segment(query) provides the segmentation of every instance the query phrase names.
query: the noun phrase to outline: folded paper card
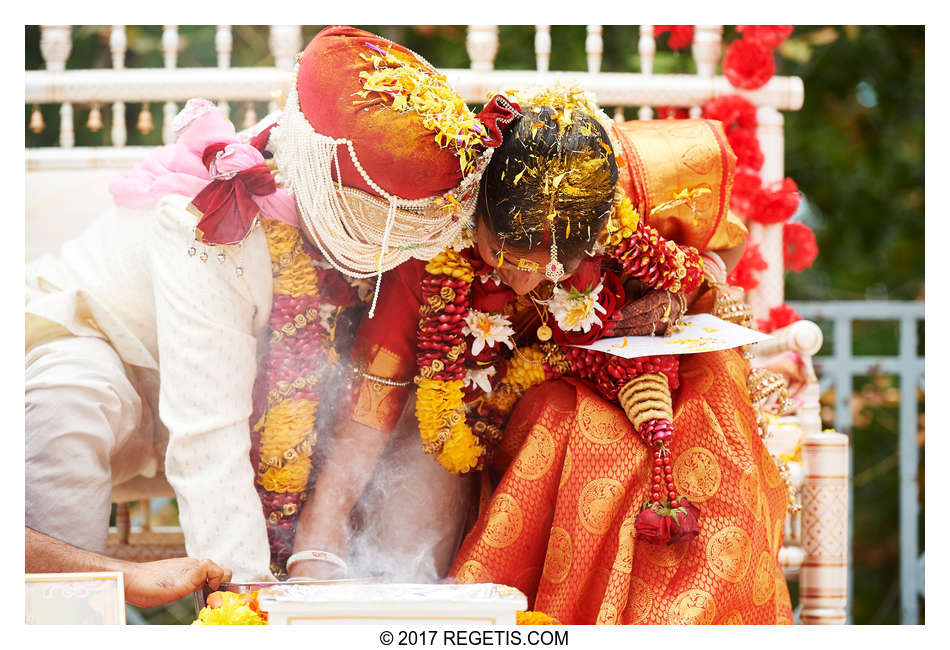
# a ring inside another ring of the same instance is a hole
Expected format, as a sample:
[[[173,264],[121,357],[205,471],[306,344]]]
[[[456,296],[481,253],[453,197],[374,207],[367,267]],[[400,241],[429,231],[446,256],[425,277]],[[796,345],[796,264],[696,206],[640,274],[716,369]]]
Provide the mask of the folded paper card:
[[[665,355],[688,354],[723,350],[759,342],[771,338],[769,335],[722,320],[710,314],[696,314],[687,316],[683,319],[684,327],[677,332],[664,336],[633,336],[605,338],[588,345],[576,346],[581,348],[599,351],[628,359],[654,355]]]

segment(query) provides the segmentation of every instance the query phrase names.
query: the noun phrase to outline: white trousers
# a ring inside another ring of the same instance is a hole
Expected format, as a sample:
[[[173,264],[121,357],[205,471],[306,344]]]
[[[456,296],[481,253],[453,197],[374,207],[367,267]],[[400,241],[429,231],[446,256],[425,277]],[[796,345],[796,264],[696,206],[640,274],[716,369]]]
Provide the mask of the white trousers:
[[[104,340],[92,337],[68,337],[37,346],[27,353],[25,365],[25,498],[26,526],[79,547],[102,553],[106,548],[112,486],[144,473],[153,473],[158,462],[153,445],[154,429],[151,410],[139,393],[115,350]]]

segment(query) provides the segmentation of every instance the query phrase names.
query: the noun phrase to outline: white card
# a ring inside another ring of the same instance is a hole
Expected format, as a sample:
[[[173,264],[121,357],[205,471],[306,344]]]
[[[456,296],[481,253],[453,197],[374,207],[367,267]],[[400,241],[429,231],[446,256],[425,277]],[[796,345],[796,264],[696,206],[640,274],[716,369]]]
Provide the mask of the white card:
[[[687,315],[683,320],[685,326],[678,332],[665,336],[634,336],[605,338],[588,345],[574,346],[599,351],[628,359],[656,355],[670,355],[700,353],[723,350],[759,342],[769,339],[769,335],[722,320],[710,314]]]

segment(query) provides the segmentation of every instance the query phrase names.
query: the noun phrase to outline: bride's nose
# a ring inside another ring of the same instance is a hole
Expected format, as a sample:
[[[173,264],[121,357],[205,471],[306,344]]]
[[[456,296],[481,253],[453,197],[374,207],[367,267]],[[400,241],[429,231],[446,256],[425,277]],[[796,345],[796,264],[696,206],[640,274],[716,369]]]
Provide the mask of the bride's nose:
[[[507,285],[518,295],[523,295],[527,294],[537,287],[542,281],[544,277],[537,273],[533,273],[521,271],[511,271],[505,270],[502,274],[502,278]]]

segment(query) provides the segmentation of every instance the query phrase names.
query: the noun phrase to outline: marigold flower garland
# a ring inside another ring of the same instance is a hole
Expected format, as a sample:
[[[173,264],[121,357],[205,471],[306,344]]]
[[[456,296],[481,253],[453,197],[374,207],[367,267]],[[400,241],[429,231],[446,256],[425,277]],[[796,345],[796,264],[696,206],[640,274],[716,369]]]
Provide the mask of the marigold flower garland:
[[[269,323],[271,333],[267,350],[261,359],[255,391],[255,410],[251,417],[252,461],[257,470],[256,486],[263,505],[271,551],[271,570],[278,578],[284,574],[284,566],[292,550],[294,533],[310,477],[312,451],[316,441],[319,398],[327,399],[328,381],[336,370],[337,356],[328,339],[329,333],[325,327],[325,299],[320,295],[319,284],[320,270],[314,266],[314,256],[299,229],[278,220],[261,219],[272,261],[273,281],[273,301]]]

